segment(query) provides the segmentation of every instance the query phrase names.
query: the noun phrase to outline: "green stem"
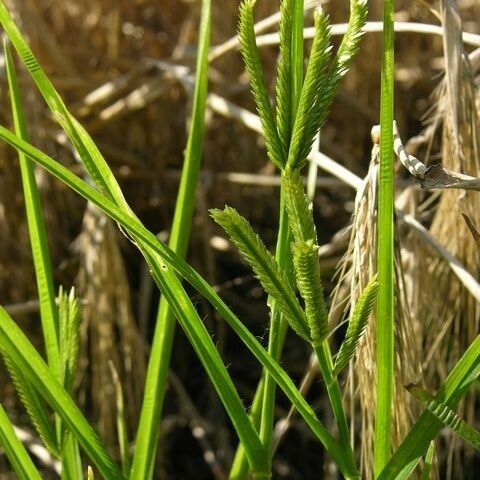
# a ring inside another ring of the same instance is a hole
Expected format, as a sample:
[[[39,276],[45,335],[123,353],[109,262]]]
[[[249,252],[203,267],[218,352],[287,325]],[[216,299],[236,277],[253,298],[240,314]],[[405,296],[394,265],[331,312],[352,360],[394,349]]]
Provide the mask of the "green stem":
[[[39,298],[40,316],[48,363],[59,380],[62,375],[62,369],[59,348],[59,319],[58,310],[55,302],[56,298],[45,224],[43,218],[40,196],[36,182],[33,163],[24,153],[18,152],[27,218],[27,222]],[[17,136],[28,142],[28,135],[24,115],[24,111],[20,95],[19,87],[10,50],[5,43],[4,48],[11,100],[14,129]]]
[[[10,463],[11,467],[15,472],[20,480],[41,480],[41,477],[33,462],[23,444],[18,438],[12,425],[2,405],[0,405],[0,444]]]
[[[425,456],[423,469],[421,475],[420,480],[429,480],[430,478],[430,472],[432,467],[434,454],[435,452],[435,442],[436,441],[432,440]]]
[[[334,415],[338,427],[340,438],[340,442],[348,455],[350,460],[355,464],[355,459],[351,445],[349,429],[347,419],[343,405],[340,387],[336,376],[332,375],[332,371],[334,365],[328,340],[324,340],[320,346],[315,346],[315,350],[323,377]]]
[[[61,479],[70,480],[76,479],[79,480],[83,478],[82,469],[78,444],[73,434],[69,430],[61,441],[63,442],[62,449],[62,466]]]
[[[295,5],[292,26],[291,51],[291,89],[291,118],[295,119],[303,83],[303,52],[304,0],[295,0]],[[264,384],[257,387],[255,398],[263,395],[262,401],[258,404],[261,409],[260,438],[271,456],[271,442],[274,422],[276,385],[271,376],[265,370],[264,375]],[[291,264],[292,260],[289,245],[290,232],[289,231],[287,214],[284,207],[283,192],[281,188],[280,199],[280,215],[276,254],[276,258],[280,268],[292,272]],[[288,326],[275,306],[273,301],[272,308],[269,336],[268,352],[275,360],[279,360],[283,347]],[[229,478],[239,480],[246,478],[247,467],[246,459],[238,450]],[[253,405],[251,414],[258,414]]]
[[[206,97],[208,85],[208,50],[210,41],[211,21],[211,0],[203,0],[200,26],[199,47],[197,59],[197,80],[195,86],[191,127],[189,135],[169,243],[170,248],[184,258],[187,250],[190,234],[191,223],[195,206],[195,198],[203,149]],[[160,419],[163,406],[176,322],[166,299],[163,295],[160,300],[151,352],[147,372],[144,397],[137,434],[137,443],[132,465],[131,479],[145,480],[152,477],[156,446],[158,440]]]
[[[296,0],[293,14],[291,59],[292,71],[291,90],[292,100],[291,105],[292,109],[291,117],[295,118],[300,98],[303,82],[303,36],[304,14],[304,0]],[[270,375],[266,373],[264,390],[260,431],[260,438],[270,453],[275,411],[275,398],[276,384]],[[284,194],[281,188],[280,199],[280,215],[276,254],[277,261],[281,270],[292,271],[291,264],[292,260],[289,243],[290,236],[287,213],[284,204]],[[274,360],[279,360],[285,339],[285,334],[280,334],[287,331],[283,318],[271,298],[272,310],[269,338],[268,351]]]
[[[260,437],[263,443],[270,452],[274,421],[276,384],[273,378],[269,374],[265,372],[263,399],[260,429]],[[281,194],[280,204],[281,208],[276,254],[276,258],[281,270],[291,271],[291,255],[289,247],[289,237],[290,235],[286,210],[284,207],[283,194]],[[281,333],[286,331],[285,323],[280,312],[276,307],[272,299],[268,299],[272,304],[272,310],[269,337],[268,352],[274,360],[279,360],[284,341],[285,335]]]
[[[394,291],[393,264],[394,260],[393,241],[393,200],[394,196],[393,173],[393,146],[394,90],[394,41],[393,18],[393,0],[385,0],[384,8],[383,55],[381,83],[381,113],[380,170],[378,210],[378,273],[379,289],[377,305],[376,355],[377,377],[377,389],[375,432],[375,476],[379,475],[391,456],[392,416],[391,412],[393,399],[394,377]]]
[[[249,466],[245,450],[242,444],[239,444],[233,460],[229,475],[229,480],[238,480],[247,478],[249,471]],[[264,386],[265,374],[264,374],[258,385],[251,408],[250,415],[253,424],[257,431],[259,430],[263,402]]]
[[[158,286],[168,300],[173,313],[179,321],[185,333],[189,339],[214,385],[235,428],[240,440],[245,447],[248,460],[253,472],[263,478],[269,478],[268,455],[260,440],[257,432],[246,413],[243,404],[211,339],[192,302],[182,286],[174,270],[163,263],[150,247],[141,248],[151,269],[152,274]],[[191,323],[194,318],[195,324]]]
[[[40,316],[48,361],[49,365],[59,381],[63,383],[63,368],[60,351],[59,312],[55,302],[56,298],[45,224],[43,218],[40,197],[36,182],[33,162],[23,153],[18,151],[30,242],[35,270],[40,307]],[[15,133],[21,138],[28,141],[27,127],[24,116],[24,110],[20,96],[19,86],[10,49],[5,41],[4,49]],[[74,437],[66,433],[67,437],[64,444],[62,437],[62,421],[57,414],[55,420],[58,444],[61,448],[62,468],[62,478],[68,478],[72,480],[81,479],[81,468],[79,468],[79,451]]]

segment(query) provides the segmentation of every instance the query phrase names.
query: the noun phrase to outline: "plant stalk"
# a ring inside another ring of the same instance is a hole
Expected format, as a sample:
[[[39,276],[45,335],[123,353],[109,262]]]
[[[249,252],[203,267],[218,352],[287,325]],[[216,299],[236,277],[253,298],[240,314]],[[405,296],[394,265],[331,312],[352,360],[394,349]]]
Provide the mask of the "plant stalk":
[[[350,434],[347,419],[343,405],[342,396],[337,377],[332,374],[334,365],[328,339],[325,339],[320,346],[315,346],[315,351],[318,359],[319,365],[325,384],[339,432],[340,442],[345,449],[350,461],[355,463],[355,459],[350,440]]]
[[[381,108],[380,112],[381,126],[380,153],[380,168],[378,214],[378,274],[379,288],[377,306],[376,349],[377,382],[376,391],[375,442],[375,454],[374,469],[377,478],[391,457],[392,417],[391,413],[393,398],[394,378],[394,259],[393,238],[394,234],[393,225],[394,192],[393,175],[393,129],[394,107],[394,41],[393,18],[393,0],[384,0],[384,19],[381,88]]]
[[[274,423],[276,383],[269,374],[265,371],[261,420],[260,427],[260,437],[263,443],[267,448],[271,453],[271,443]],[[280,205],[281,207],[278,238],[276,252],[276,258],[280,268],[291,272],[291,253],[289,247],[289,241],[290,233],[288,223],[287,213],[284,206],[283,193],[281,193]],[[281,333],[286,331],[286,323],[280,312],[276,307],[274,301],[270,299],[272,303],[272,309],[269,335],[268,352],[275,360],[279,360],[284,341],[285,335]]]
[[[211,0],[203,0],[200,25],[199,48],[197,56],[197,77],[195,85],[191,126],[172,226],[169,244],[170,248],[184,258],[187,250],[190,234],[191,223],[195,206],[195,199],[202,155],[205,118],[206,96],[208,85],[208,51],[210,42],[211,22]],[[144,397],[137,435],[137,443],[132,465],[131,479],[144,480],[152,478],[154,461],[159,432],[159,425],[163,404],[175,330],[176,321],[172,314],[166,298],[162,296],[159,304],[153,341],[147,372]]]

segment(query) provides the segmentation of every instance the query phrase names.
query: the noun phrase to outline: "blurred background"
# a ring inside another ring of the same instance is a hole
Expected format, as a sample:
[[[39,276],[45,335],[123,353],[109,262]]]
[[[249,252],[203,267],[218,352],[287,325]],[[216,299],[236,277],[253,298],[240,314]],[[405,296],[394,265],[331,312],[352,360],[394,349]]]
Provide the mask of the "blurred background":
[[[93,136],[121,184],[128,202],[149,229],[167,240],[171,222],[186,141],[200,9],[199,0],[14,0],[6,1],[40,61],[69,108]],[[40,185],[57,285],[74,286],[83,303],[82,358],[77,384],[78,402],[116,454],[115,395],[109,361],[116,365],[124,386],[131,438],[137,421],[148,352],[159,295],[137,250],[103,214],[39,169],[36,176]],[[247,217],[269,247],[274,248],[278,215],[278,173],[268,162],[262,140],[229,105],[229,118],[220,111],[225,100],[254,113],[254,106],[239,51],[234,47],[211,57],[210,92],[217,95],[209,105],[202,171],[188,260],[211,282],[258,338],[266,339],[268,314],[263,293],[253,275],[207,214],[209,208],[231,205]],[[444,79],[444,36],[409,31],[396,34],[396,117],[403,140],[425,163],[442,161],[449,168],[479,176],[478,86],[480,11],[479,0],[460,0],[451,3],[458,9],[464,31],[477,34],[476,45],[459,43],[472,60],[460,67],[457,114],[462,136],[460,154],[450,155],[455,141],[444,119],[449,106]],[[408,373],[423,371],[426,386],[434,391],[478,331],[478,305],[440,256],[399,224],[399,274],[405,287],[399,310],[408,327],[399,334],[400,364],[408,357],[415,367]],[[158,479],[224,479],[237,444],[218,399],[182,331],[177,330],[157,464]],[[330,118],[321,133],[320,150],[363,179],[371,158],[370,128],[378,123],[381,45],[380,33],[368,33],[335,101]],[[18,162],[14,152],[0,143],[0,301],[41,349],[34,271],[29,247]],[[478,256],[459,212],[466,211],[479,226],[478,193],[428,194],[420,191],[406,172],[398,168],[398,195],[406,212],[413,214],[478,279]],[[348,225],[353,221],[355,190],[319,169],[314,206],[320,240],[326,247],[320,261],[328,295],[341,282],[348,289],[349,275],[333,277],[338,264],[351,269]],[[281,439],[274,465],[274,479],[335,478],[318,444],[301,421],[294,419],[288,433]],[[83,174],[72,150],[22,67],[19,71],[31,142],[77,173]],[[195,300],[246,402],[250,404],[261,368],[203,300]],[[440,478],[474,478],[475,459],[472,453],[442,431],[437,463]],[[438,1],[400,0],[395,4],[397,21],[441,25],[445,20]],[[212,46],[222,45],[235,34],[239,1],[213,0]],[[301,380],[309,365],[308,347],[291,336],[287,341],[282,364],[295,379]],[[27,432],[33,431],[3,368],[0,379],[1,399],[13,421]],[[307,396],[328,424],[329,415],[320,378],[315,378]],[[348,22],[349,5],[346,1],[322,2],[333,23]],[[370,394],[364,381],[350,387],[352,411],[365,408]],[[262,46],[262,57],[272,92],[278,47]],[[415,413],[415,403],[404,398],[397,409],[404,413],[397,433],[401,439]],[[2,62],[0,69],[2,88],[0,120],[4,126],[12,123]],[[258,21],[278,11],[279,1],[259,0],[255,9]],[[369,1],[369,21],[382,20],[382,1]],[[357,417],[358,451],[371,440]],[[475,400],[473,395],[464,403],[464,417],[474,422]],[[278,419],[287,415],[289,403],[279,396]],[[5,458],[0,455],[0,479],[10,479]],[[365,474],[368,479],[368,452],[361,452]],[[336,322],[341,320],[345,305],[340,302]],[[199,426],[207,434],[199,439],[194,430]],[[306,9],[306,24],[312,25],[312,12]],[[45,478],[54,478],[46,465]],[[276,31],[275,24],[264,33]]]

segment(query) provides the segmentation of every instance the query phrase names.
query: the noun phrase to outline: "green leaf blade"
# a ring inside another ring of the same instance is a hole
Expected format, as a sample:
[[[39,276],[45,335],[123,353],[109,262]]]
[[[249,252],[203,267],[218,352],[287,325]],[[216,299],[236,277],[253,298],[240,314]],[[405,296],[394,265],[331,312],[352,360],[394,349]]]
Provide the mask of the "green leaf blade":
[[[376,365],[377,369],[376,392],[374,469],[377,477],[391,457],[392,433],[392,407],[394,391],[395,364],[394,323],[394,189],[393,144],[394,94],[394,29],[393,20],[394,4],[393,0],[384,0],[384,10],[380,117],[381,131],[377,229],[378,233],[377,246],[378,279],[379,285],[376,321]],[[344,54],[340,49],[339,62]]]
[[[426,410],[417,421],[378,477],[379,480],[403,480],[408,478],[422,457],[429,447],[430,443],[437,435],[443,425],[430,411]],[[470,346],[452,370],[437,393],[436,398],[451,408],[455,407],[471,385],[480,375],[480,336],[477,336]]]
[[[16,324],[9,316],[4,309],[0,307],[0,341],[3,350],[25,377],[59,415],[76,437],[86,452],[107,480],[115,480],[124,478],[120,470],[107,452],[99,438],[66,391],[55,377],[43,360]]]
[[[33,462],[22,443],[18,438],[10,421],[3,407],[0,404],[0,444],[3,448],[9,461],[20,480],[41,480],[41,477]]]
[[[196,352],[217,391],[241,441],[245,448],[252,470],[259,474],[265,474],[268,470],[265,450],[253,425],[245,410],[239,395],[217,350],[212,339],[188,295],[187,295],[173,269],[165,265],[163,261],[147,247],[143,252],[150,267],[154,279],[163,295],[169,300],[169,305]]]
[[[104,158],[90,137],[70,113],[58,93],[38,62],[2,0],[0,0],[0,21],[14,47],[28,70],[54,117],[62,127],[80,156],[89,174],[104,194],[120,203],[125,203],[122,192]]]
[[[425,405],[428,410],[440,421],[445,425],[449,427],[463,439],[467,443],[478,451],[480,451],[480,432],[479,432],[468,424],[453,410],[449,406],[437,399],[432,395],[418,387],[414,386],[410,386],[406,388],[415,398]]]
[[[58,341],[59,318],[56,303],[46,231],[41,208],[40,196],[37,187],[32,163],[23,152],[18,151],[27,218],[28,230],[35,270],[40,307],[40,314],[42,329],[48,361],[54,372],[59,376],[61,368]],[[11,105],[15,132],[21,138],[28,141],[27,131],[17,78],[11,53],[5,42],[4,49],[7,76],[11,100]]]
[[[193,105],[190,128],[170,236],[169,246],[183,258],[186,254],[189,242],[191,225],[196,203],[197,187],[203,152],[203,144],[205,132],[205,114],[208,89],[208,55],[211,38],[212,7],[211,0],[202,0]],[[176,323],[165,297],[162,296],[158,308],[154,336],[147,371],[145,391],[152,392],[151,398],[146,398],[142,405],[136,439],[136,445],[132,466],[132,478],[146,479],[151,478],[155,456],[162,410],[167,387],[167,378]],[[125,453],[122,458],[128,458]]]

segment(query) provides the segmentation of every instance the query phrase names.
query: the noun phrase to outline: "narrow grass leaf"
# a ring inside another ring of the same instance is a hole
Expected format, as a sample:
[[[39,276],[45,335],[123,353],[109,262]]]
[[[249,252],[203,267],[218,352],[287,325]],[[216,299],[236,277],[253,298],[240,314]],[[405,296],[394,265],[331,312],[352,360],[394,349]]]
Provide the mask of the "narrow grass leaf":
[[[389,461],[378,477],[379,480],[401,480],[409,478],[413,470],[427,450],[431,441],[435,438],[443,426],[442,422],[437,419],[434,414],[427,409],[416,422],[404,440]],[[451,408],[455,408],[472,383],[480,376],[480,336],[477,336],[470,346],[452,370],[437,393],[436,399]]]
[[[284,195],[282,191],[280,193],[280,211],[278,231],[275,255],[275,259],[280,270],[285,272],[289,284],[293,286],[294,282],[293,262],[290,247],[291,235],[285,205]],[[262,443],[268,446],[270,452],[275,418],[276,406],[276,384],[274,379],[266,369],[263,376],[264,380],[263,397],[261,405],[260,420],[260,432]],[[275,361],[280,362],[283,346],[289,326],[288,319],[282,314],[282,310],[273,297],[269,295],[267,301],[271,308],[270,325],[268,339],[268,353]]]
[[[59,320],[57,307],[55,303],[55,294],[47,237],[41,209],[40,197],[36,183],[33,164],[23,152],[18,152],[26,210],[28,230],[35,270],[40,307],[40,315],[48,362],[52,369],[59,378],[61,369],[58,339]],[[10,94],[14,128],[17,135],[28,142],[28,137],[16,74],[10,49],[5,41],[4,50],[7,76]],[[0,4],[0,15],[3,9]]]
[[[84,474],[83,476],[81,457],[78,442],[74,434],[70,430],[64,429],[62,436],[62,444],[61,461],[62,463],[61,480],[83,480]]]
[[[128,432],[125,414],[125,408],[123,391],[121,382],[116,368],[113,362],[109,361],[109,365],[115,390],[116,408],[116,418],[117,428],[118,444],[119,446],[122,470],[127,478],[129,474],[131,462],[129,449]]]
[[[202,363],[224,406],[246,451],[252,471],[257,474],[259,479],[268,472],[268,465],[266,452],[252,423],[245,410],[239,395],[217,350],[203,322],[173,269],[164,263],[160,264],[155,257],[150,254],[148,250],[142,249],[143,253],[151,269],[151,273],[161,292],[168,300],[173,313],[176,317]]]
[[[216,209],[211,211],[211,216],[226,232],[254,271],[266,292],[274,298],[276,304],[289,323],[292,329],[306,341],[310,341],[310,334],[305,315],[298,301],[285,273],[280,270],[274,257],[267,249],[259,237],[253,230],[248,221],[232,208],[226,206],[223,211]]]
[[[424,463],[421,475],[420,480],[429,480],[430,478],[430,474],[433,463],[433,459],[435,451],[435,441],[431,441],[424,459]]]
[[[285,164],[285,155],[279,138],[274,116],[268,93],[267,87],[263,72],[259,52],[256,43],[254,27],[253,10],[256,0],[244,0],[240,6],[239,35],[241,47],[242,55],[250,77],[250,84],[254,96],[257,109],[262,125],[265,137],[265,141],[270,160],[279,168],[283,168]]]
[[[384,0],[383,41],[381,81],[380,121],[381,125],[380,160],[378,211],[377,267],[379,285],[376,322],[376,365],[377,375],[376,396],[374,469],[377,477],[388,462],[391,455],[392,423],[392,408],[394,389],[394,235],[393,211],[394,207],[393,135],[394,103],[394,51],[393,0]],[[347,55],[347,51],[341,55]],[[360,5],[365,1],[361,0]]]
[[[196,202],[197,187],[202,155],[205,129],[205,113],[208,88],[208,57],[211,33],[211,0],[203,0],[201,10],[193,105],[190,127],[180,183],[168,246],[184,259],[186,254],[190,235],[190,230]],[[152,394],[142,404],[136,438],[136,446],[133,459],[132,478],[146,479],[151,478],[153,469],[161,415],[165,393],[176,320],[173,316],[166,299],[162,295],[157,313],[155,332],[147,372],[145,390]],[[123,436],[119,423],[119,437]]]
[[[3,407],[0,404],[0,444],[3,448],[8,459],[13,469],[20,480],[41,480],[42,478],[21,441],[19,440],[9,419]]]
[[[60,383],[20,329],[9,316],[4,309],[0,307],[0,344],[10,359],[25,377],[60,416],[74,434],[83,448],[107,480],[115,480],[124,478],[122,472],[110,457],[98,436]]]
[[[435,398],[434,396],[418,387],[414,386],[408,386],[407,389],[416,399],[423,403],[430,412],[445,425],[449,427],[463,439],[467,443],[478,451],[480,451],[480,432],[468,424],[447,405]]]
[[[230,480],[242,480],[248,478],[249,472],[249,467],[248,462],[243,445],[240,443],[237,448],[230,470],[228,478]],[[263,375],[259,383],[259,387],[255,393],[251,406],[249,414],[253,424],[256,429],[259,430],[261,419],[261,410],[263,398],[265,379]]]
[[[375,303],[379,287],[376,276],[370,280],[360,296],[355,306],[349,322],[345,338],[340,348],[336,358],[333,374],[338,375],[341,370],[351,361],[354,356],[360,340],[362,336]]]

